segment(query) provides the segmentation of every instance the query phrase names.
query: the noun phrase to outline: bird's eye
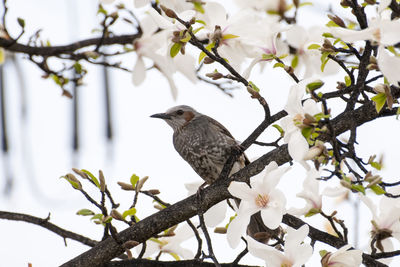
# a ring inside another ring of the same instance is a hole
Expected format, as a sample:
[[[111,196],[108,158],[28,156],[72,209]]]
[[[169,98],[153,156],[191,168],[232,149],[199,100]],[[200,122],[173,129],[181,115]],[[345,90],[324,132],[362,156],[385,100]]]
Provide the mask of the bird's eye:
[[[177,110],[176,113],[178,115],[183,115],[184,111],[182,110]]]

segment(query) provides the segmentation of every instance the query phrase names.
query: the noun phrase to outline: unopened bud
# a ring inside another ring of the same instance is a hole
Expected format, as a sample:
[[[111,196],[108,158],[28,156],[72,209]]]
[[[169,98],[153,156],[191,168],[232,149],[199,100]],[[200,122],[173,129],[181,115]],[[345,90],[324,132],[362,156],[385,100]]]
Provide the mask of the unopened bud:
[[[336,15],[334,15],[328,14],[328,17],[335,23],[339,26],[345,28],[346,28],[346,26],[344,22],[341,18]]]
[[[294,68],[290,66],[285,65],[284,68],[285,71],[289,74],[293,74],[294,72]]]
[[[216,42],[222,39],[222,31],[220,26],[219,25],[215,25],[215,28],[213,33],[210,39],[211,39],[212,42]]]
[[[65,177],[75,189],[80,190],[82,189],[82,186],[80,182],[73,174],[69,173],[65,175]]]
[[[258,99],[262,96],[257,91],[253,89],[253,87],[249,85],[248,87],[247,85],[247,90],[250,94],[252,99],[253,98]]]
[[[178,35],[179,36],[175,36],[170,40],[174,43],[179,43],[181,39],[182,38]]]
[[[347,87],[345,83],[343,82],[338,81],[337,84],[336,88],[340,90],[341,90]]]
[[[364,0],[364,2],[368,3],[366,4],[374,5],[376,2],[376,0]]]
[[[352,183],[343,179],[341,181],[340,179],[340,184],[344,187],[350,189],[352,188],[351,184]]]
[[[86,179],[90,180],[88,174],[87,174],[84,172],[76,168],[72,168],[73,171],[80,176],[85,179]]]
[[[349,7],[350,5],[349,0],[341,0],[340,5],[343,7]]]
[[[305,118],[303,120],[303,124],[310,126],[311,125],[316,122],[316,119],[314,117],[307,113],[305,113],[304,116]]]
[[[378,184],[382,182],[382,177],[378,176],[373,176],[376,178],[370,182],[367,186],[367,188],[371,187]]]
[[[369,59],[370,63],[372,63],[377,64],[377,60],[375,56],[370,56],[370,61]]]
[[[100,187],[100,191],[103,192],[105,191],[106,185],[104,175],[102,171],[100,169],[99,171],[99,177]]]
[[[160,210],[160,211],[164,209],[164,207],[158,204],[155,204],[154,207],[155,209]]]
[[[327,39],[324,39],[324,41],[322,45],[323,48],[327,49],[331,49],[333,46],[331,42]]]
[[[124,221],[124,219],[121,213],[119,213],[116,209],[112,209],[110,214],[112,218],[113,218],[120,221]]]
[[[368,70],[379,70],[379,68],[377,64],[371,63],[372,64],[368,64],[367,67]]]
[[[141,243],[133,240],[129,240],[131,241],[126,241],[122,246],[126,249],[130,249],[134,247],[135,247]]]
[[[203,64],[209,64],[214,63],[214,60],[209,57],[205,56],[207,57],[205,57],[203,62],[205,63]]]
[[[386,92],[388,89],[388,85],[384,84],[378,84],[372,89],[377,93],[386,93]]]
[[[207,73],[206,76],[213,79],[213,80],[217,80],[221,78],[223,78],[223,74],[222,74],[218,72],[214,72],[212,73]]]
[[[152,189],[148,190],[149,193],[153,195],[157,195],[161,193],[160,192],[158,189]]]
[[[221,234],[225,234],[227,233],[227,229],[224,227],[217,227],[214,229],[214,233]]]
[[[178,17],[177,16],[176,13],[172,10],[168,8],[163,5],[160,5],[160,7],[164,12],[167,17],[174,18],[174,19]]]
[[[136,184],[136,188],[135,188],[138,193],[142,188],[144,184],[148,179],[150,177],[146,176],[141,179],[139,179],[139,180]]]
[[[135,190],[132,185],[127,183],[121,182],[117,182],[117,183],[121,188],[121,189],[129,191],[131,191]]]

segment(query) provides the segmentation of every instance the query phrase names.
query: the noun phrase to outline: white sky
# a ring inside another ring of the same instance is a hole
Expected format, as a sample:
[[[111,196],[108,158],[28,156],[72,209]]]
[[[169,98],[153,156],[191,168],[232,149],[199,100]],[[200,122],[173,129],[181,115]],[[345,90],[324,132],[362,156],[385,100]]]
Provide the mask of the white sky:
[[[72,101],[60,95],[60,90],[49,80],[40,79],[42,73],[26,60],[22,60],[24,81],[27,86],[27,125],[20,120],[21,96],[13,66],[6,64],[7,90],[7,101],[12,173],[15,179],[14,190],[9,198],[0,195],[0,209],[25,213],[44,218],[51,212],[51,221],[59,226],[95,239],[101,239],[103,227],[92,224],[88,218],[75,215],[76,211],[82,208],[94,208],[78,192],[71,189],[70,185],[59,177],[70,171],[71,167],[84,168],[96,174],[99,168],[104,171],[109,188],[117,202],[121,203],[120,211],[129,207],[132,201],[132,194],[120,191],[116,181],[128,182],[132,172],[140,176],[150,176],[145,188],[157,188],[162,192],[160,196],[165,202],[174,203],[187,195],[184,183],[199,180],[194,171],[179,156],[172,146],[172,130],[162,121],[149,118],[151,114],[165,111],[169,107],[179,104],[191,105],[201,112],[213,117],[226,126],[238,140],[244,140],[261,121],[263,116],[262,109],[258,102],[251,99],[243,88],[234,92],[234,98],[228,97],[213,87],[199,82],[195,85],[176,74],[179,91],[177,102],[173,101],[165,80],[160,74],[153,70],[149,71],[146,81],[136,89],[131,82],[130,74],[119,71],[111,71],[113,108],[114,138],[113,144],[107,144],[105,139],[101,69],[88,66],[89,74],[85,79],[86,85],[80,88],[80,106],[81,110],[80,129],[82,148],[78,155],[71,155],[71,117]],[[62,44],[90,36],[91,31],[96,25],[96,0],[82,1],[41,0],[31,1],[16,0],[8,1],[9,9],[8,22],[14,36],[19,33],[15,17],[25,18],[28,35],[42,27],[44,39],[49,38],[53,44]],[[29,261],[35,266],[53,266],[61,264],[89,248],[74,241],[68,240],[68,247],[64,246],[62,238],[42,228],[22,222],[0,220],[0,236],[3,244],[0,254],[3,266],[26,266]],[[382,173],[387,180],[399,178],[393,175],[398,160],[392,147],[400,147],[400,139],[388,137],[388,131],[381,131],[390,125],[390,132],[400,132],[399,122],[393,118],[381,120],[370,127],[359,127],[359,143],[368,145],[359,151],[364,155],[385,153],[386,168]],[[261,89],[263,96],[268,100],[273,113],[281,110],[285,104],[289,88],[294,82],[279,68],[253,78]],[[295,194],[300,190],[304,175],[301,168],[296,167],[283,178],[280,186],[284,189],[290,203],[296,203]],[[222,263],[233,260],[237,253],[226,255],[225,236],[217,236],[215,248],[217,256]],[[154,212],[151,202],[144,195],[139,203],[138,216],[142,218]],[[360,241],[368,240],[369,211],[363,209],[366,219],[360,227]],[[304,13],[300,13],[300,18],[310,17],[311,21],[304,20],[304,24],[309,24],[316,19],[326,21],[325,16],[304,9]],[[352,226],[352,219],[345,215],[352,212],[348,205],[343,205],[338,217],[344,218],[348,227]],[[247,153],[251,159],[266,153],[266,149],[258,147],[251,147]],[[258,139],[267,142],[273,141],[276,135],[272,129]],[[135,55],[128,55],[122,59],[126,65],[133,66]],[[85,182],[84,187],[98,199],[100,195]],[[0,164],[1,178],[5,167],[2,160]],[[314,262],[319,260],[318,252],[314,252]],[[330,88],[335,86],[335,79],[330,79]],[[2,177],[0,187],[5,182]],[[327,213],[333,209],[327,208]]]

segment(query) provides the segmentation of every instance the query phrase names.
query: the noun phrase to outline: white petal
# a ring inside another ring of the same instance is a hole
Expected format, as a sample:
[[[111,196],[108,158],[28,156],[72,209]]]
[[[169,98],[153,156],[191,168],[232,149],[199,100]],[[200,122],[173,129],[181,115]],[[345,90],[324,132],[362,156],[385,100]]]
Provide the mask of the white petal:
[[[229,244],[231,248],[236,248],[238,245],[240,241],[241,236],[245,233],[248,223],[249,224],[250,220],[250,216],[237,214],[239,215],[235,217],[232,221],[231,221],[227,230],[227,239]]]
[[[156,24],[162,29],[167,29],[173,26],[173,23],[172,23],[164,17],[157,12],[154,8],[150,8],[147,12],[153,19]]]
[[[262,209],[261,212],[261,216],[264,223],[268,228],[273,229],[271,230],[278,228],[281,222],[282,222],[283,214],[281,208],[268,208],[266,209]]]
[[[247,235],[246,239],[248,243],[248,249],[250,254],[258,258],[262,259],[266,261],[267,266],[281,266],[281,264],[284,260],[285,259],[282,253],[275,249],[259,242],[248,236]]]
[[[290,251],[292,252],[288,254],[288,257],[292,259],[294,262],[293,261],[293,266],[303,266],[309,259],[312,256],[313,250],[310,244],[303,244],[299,246],[297,246],[295,251]],[[286,253],[286,248],[285,251]]]
[[[392,20],[382,20],[380,23],[380,37],[381,35],[380,43],[386,45],[394,45],[399,42],[400,42],[400,30],[399,32],[400,24],[400,20],[397,19],[397,20],[390,21]]]
[[[363,40],[373,40],[377,41],[374,35],[374,32],[376,32],[377,28],[375,27],[368,28],[363,30],[356,31],[356,30],[345,29],[340,27],[332,27],[331,32],[334,36],[339,38],[346,42],[353,42]]]
[[[378,13],[380,13],[390,5],[391,1],[392,0],[380,0],[379,3],[378,9]]]
[[[308,99],[303,103],[304,113],[308,113],[310,115],[314,115],[320,113],[320,111],[316,102],[312,99]]]
[[[134,5],[136,8],[140,8],[144,6],[149,3],[151,2],[148,0],[134,0]]]
[[[228,191],[234,196],[243,200],[251,200],[255,198],[256,192],[249,187],[246,183],[242,182],[238,182],[232,181],[234,182],[231,182],[228,188]]]
[[[288,227],[287,230],[287,235],[285,241],[285,245],[293,246],[297,244],[301,244],[309,233],[309,226],[306,224],[305,224],[296,230],[294,228]]]
[[[132,74],[132,81],[135,86],[137,86],[141,84],[144,80],[146,76],[146,68],[143,60],[142,57],[139,56],[133,69]]]
[[[298,161],[299,161],[303,160],[307,153],[309,148],[308,142],[306,140],[299,130],[298,132],[293,133],[288,144],[288,149],[289,153],[293,160]]]
[[[398,72],[400,68],[400,57],[389,55],[385,48],[381,45],[378,49],[378,55],[377,60],[379,68],[382,72],[383,74],[391,84],[397,85],[397,82],[400,81],[400,76]]]
[[[196,75],[195,64],[195,58],[190,55],[183,55],[179,54],[174,58],[176,69],[180,72],[187,78],[192,82],[195,83],[199,80],[198,79]]]
[[[214,227],[216,226],[224,220],[226,216],[227,205],[225,201],[222,201],[213,206],[208,210],[204,213],[204,218],[205,222],[208,227]]]
[[[337,186],[335,187],[326,187],[322,192],[323,195],[331,197],[337,197],[347,193],[350,190],[342,186]]]
[[[195,18],[196,12],[193,10],[188,10],[181,12],[179,15],[180,18],[185,21],[190,21],[194,16]]]
[[[288,44],[294,47],[299,49],[300,48],[302,49],[307,40],[308,34],[304,27],[298,25],[294,25],[286,32],[287,38],[287,40]]]

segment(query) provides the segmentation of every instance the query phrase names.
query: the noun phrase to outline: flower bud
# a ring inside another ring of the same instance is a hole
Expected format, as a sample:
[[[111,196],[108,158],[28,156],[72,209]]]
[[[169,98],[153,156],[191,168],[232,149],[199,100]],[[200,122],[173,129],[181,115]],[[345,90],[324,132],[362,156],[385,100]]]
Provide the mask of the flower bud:
[[[121,188],[123,190],[131,191],[135,190],[132,185],[127,183],[121,182],[117,182],[117,183]]]
[[[126,249],[130,249],[140,244],[141,243],[133,240],[128,240],[130,241],[126,241],[122,246]]]
[[[344,22],[341,18],[336,15],[334,15],[328,14],[328,17],[335,23],[339,26],[345,28],[346,28],[346,26]]]
[[[213,79],[213,80],[217,80],[221,78],[223,78],[223,74],[222,74],[218,72],[214,72],[212,73],[207,73],[206,76]]]
[[[227,229],[224,227],[217,227],[214,229],[214,233],[222,234],[226,234],[227,233]]]
[[[110,214],[112,218],[113,218],[120,221],[125,221],[122,215],[122,214],[119,213],[116,209],[112,209]]]
[[[174,19],[178,17],[177,16],[175,12],[171,9],[168,8],[163,5],[160,5],[160,7],[164,12],[167,17],[174,18]]]

